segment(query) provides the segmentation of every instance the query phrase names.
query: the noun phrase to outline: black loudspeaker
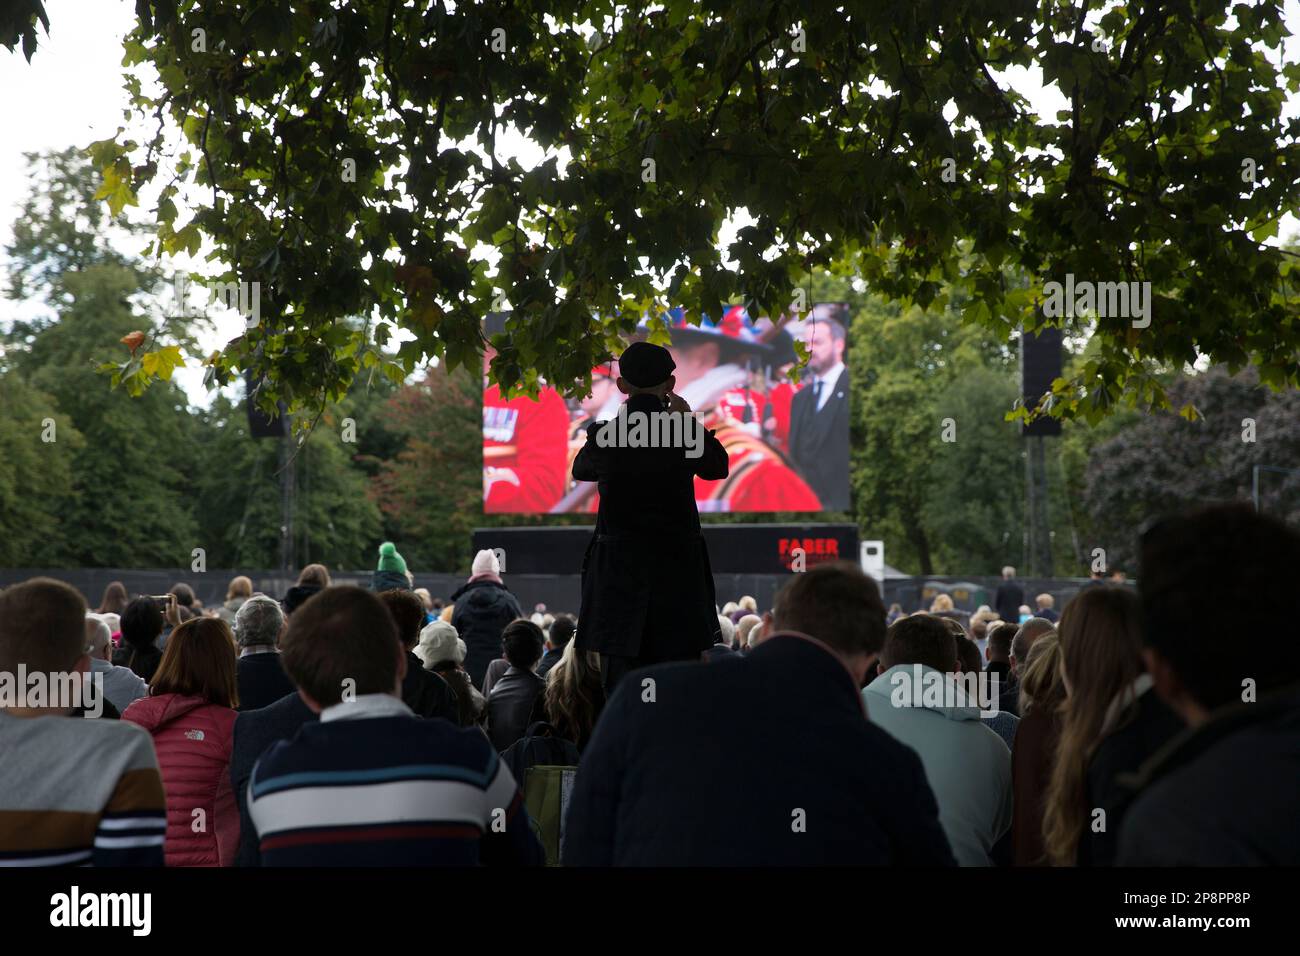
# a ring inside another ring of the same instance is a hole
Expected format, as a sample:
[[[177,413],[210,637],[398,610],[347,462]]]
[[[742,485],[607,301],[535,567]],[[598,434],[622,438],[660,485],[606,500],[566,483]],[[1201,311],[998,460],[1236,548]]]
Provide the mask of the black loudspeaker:
[[[250,438],[286,438],[289,433],[289,419],[285,403],[278,402],[278,415],[274,417],[269,416],[256,406],[253,396],[260,383],[253,383],[251,376],[245,375],[247,397],[246,402]]]
[[[1037,333],[1027,332],[1022,333],[1020,360],[1022,395],[1025,407],[1036,408],[1044,394],[1050,391],[1052,382],[1062,376],[1062,363],[1063,333],[1059,327],[1043,327]],[[1061,434],[1061,420],[1045,416],[1040,416],[1028,425],[1022,425],[1022,436],[1057,436]]]

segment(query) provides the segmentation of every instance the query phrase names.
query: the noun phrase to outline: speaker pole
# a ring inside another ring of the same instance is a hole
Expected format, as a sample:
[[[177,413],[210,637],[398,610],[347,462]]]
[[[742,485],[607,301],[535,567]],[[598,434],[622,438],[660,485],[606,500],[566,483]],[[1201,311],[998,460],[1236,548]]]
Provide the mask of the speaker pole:
[[[1054,577],[1053,561],[1047,503],[1048,503],[1045,444],[1046,438],[1042,436],[1031,436],[1026,439],[1029,445],[1027,458],[1029,473],[1027,477],[1027,490],[1030,496],[1032,565],[1033,573],[1045,577]]]
[[[286,428],[286,433],[280,440],[280,455],[281,509],[282,516],[281,533],[281,570],[288,572],[295,572],[297,565],[295,549],[294,519],[296,482],[295,478],[295,465],[290,430]]]

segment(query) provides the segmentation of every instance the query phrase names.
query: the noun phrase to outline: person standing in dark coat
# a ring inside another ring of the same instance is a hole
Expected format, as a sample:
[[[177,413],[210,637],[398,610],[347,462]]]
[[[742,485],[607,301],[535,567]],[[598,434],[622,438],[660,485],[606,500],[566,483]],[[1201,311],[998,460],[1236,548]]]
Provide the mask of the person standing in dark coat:
[[[278,601],[261,594],[247,597],[234,616],[234,632],[241,652],[237,664],[238,710],[254,710],[270,705],[296,689],[281,665],[278,649],[278,642],[287,623],[287,618]]]
[[[1002,581],[998,586],[995,593],[994,607],[1002,621],[1017,625],[1020,621],[1020,608],[1025,602],[1025,594],[1023,586],[1015,580],[1015,567],[1007,566],[1002,569]]]
[[[414,654],[414,648],[419,640],[425,617],[424,602],[410,590],[392,589],[381,592],[378,596],[393,618],[407,658],[407,669],[402,681],[402,700],[416,716],[426,718],[441,717],[459,726],[459,715],[455,693],[447,682],[434,672],[425,669],[423,661]]]
[[[566,824],[563,863],[571,866],[954,865],[954,856],[938,818],[938,807],[918,755],[868,719],[860,690],[884,645],[886,615],[875,583],[856,565],[834,561],[794,575],[775,601],[775,632],[746,655],[707,665],[678,662],[649,667],[627,676],[605,708],[579,764]],[[745,733],[718,715],[745,714]]]
[[[1300,866],[1300,643],[1272,596],[1300,590],[1300,534],[1246,506],[1220,506],[1155,524],[1141,539],[1139,588],[1143,611],[1143,654],[1157,693],[1190,727],[1151,759],[1134,778],[1121,780],[1133,798],[1120,830],[1118,864],[1140,866]]]
[[[507,624],[523,615],[516,598],[503,584],[499,560],[493,551],[485,549],[476,553],[468,582],[450,596],[455,605],[450,623],[467,646],[467,655],[463,666],[475,688],[483,685],[489,663],[502,655],[501,637]]]
[[[595,531],[583,561],[581,606],[576,637],[577,649],[598,651],[607,696],[625,673],[640,666],[674,660],[695,660],[720,637],[714,584],[695,499],[694,476],[710,480],[725,478],[729,470],[727,452],[711,430],[706,430],[674,390],[674,362],[667,348],[637,341],[622,353],[616,386],[628,398],[613,421],[590,424],[587,440],[573,462],[574,479],[598,482],[600,501]],[[666,434],[670,440],[649,442],[647,432],[661,440]]]

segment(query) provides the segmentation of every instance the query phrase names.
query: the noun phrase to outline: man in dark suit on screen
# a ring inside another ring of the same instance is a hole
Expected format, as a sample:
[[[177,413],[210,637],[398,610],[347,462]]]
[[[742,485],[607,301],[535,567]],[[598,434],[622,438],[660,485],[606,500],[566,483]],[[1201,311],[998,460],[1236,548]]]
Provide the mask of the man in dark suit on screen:
[[[846,327],[838,317],[815,310],[807,325],[805,340],[809,350],[808,373],[805,385],[795,394],[792,402],[789,446],[791,458],[820,500],[824,510],[844,511],[850,507],[849,471],[849,375],[843,360],[846,341]]]

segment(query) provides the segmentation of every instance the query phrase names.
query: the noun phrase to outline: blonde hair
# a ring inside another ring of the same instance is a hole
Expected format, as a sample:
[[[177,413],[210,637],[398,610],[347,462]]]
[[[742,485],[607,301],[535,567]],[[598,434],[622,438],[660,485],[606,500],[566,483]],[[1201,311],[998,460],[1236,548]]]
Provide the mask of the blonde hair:
[[[743,595],[738,602],[739,607],[744,609],[751,614],[757,614],[757,603],[755,598],[750,595]]]
[[[955,608],[952,598],[947,593],[940,593],[933,599],[930,611],[931,613],[951,611]]]
[[[762,624],[762,618],[756,614],[747,614],[739,619],[736,625],[736,635],[742,647],[749,647],[749,638],[754,628]]]
[[[240,575],[232,579],[228,587],[227,596],[226,600],[231,600],[239,597],[250,598],[254,590],[250,577]]]
[[[1129,589],[1105,586],[1084,590],[1066,606],[1057,630],[1062,679],[1066,684],[1061,731],[1046,797],[1043,825],[1044,845],[1050,860],[1057,865],[1075,865],[1080,841],[1087,827],[1087,769],[1108,728],[1103,725],[1113,702],[1130,687],[1143,670],[1140,652],[1140,614],[1137,594]]]
[[[439,616],[439,619],[449,624],[451,623],[455,605],[449,602],[442,610]]]
[[[1020,673],[1019,696],[1019,710],[1022,718],[1032,710],[1041,709],[1050,712],[1058,709],[1065,698],[1064,684],[1061,679],[1059,634],[1054,630],[1041,636],[1032,644]]]
[[[577,640],[572,638],[566,644],[560,661],[548,672],[544,694],[544,705],[548,721],[576,742],[589,736],[593,729],[602,703],[603,691],[601,680],[599,655],[595,652],[577,649]]]

